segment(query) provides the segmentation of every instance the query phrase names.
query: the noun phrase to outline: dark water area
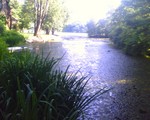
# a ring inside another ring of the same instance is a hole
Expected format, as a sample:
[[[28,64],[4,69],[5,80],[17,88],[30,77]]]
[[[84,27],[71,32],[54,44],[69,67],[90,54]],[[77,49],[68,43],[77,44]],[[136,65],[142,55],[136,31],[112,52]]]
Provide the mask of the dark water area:
[[[36,53],[40,53],[41,50],[45,56],[50,52],[52,57],[58,58],[63,57],[59,64],[59,66],[63,71],[69,64],[70,66],[69,72],[74,72],[80,69],[81,75],[87,75],[92,76],[87,86],[94,90],[106,87],[108,88],[112,88],[110,91],[104,94],[99,98],[92,103],[90,109],[87,109],[86,114],[87,120],[150,120],[150,60],[148,59],[138,57],[134,57],[126,55],[120,50],[114,47],[114,45],[107,39],[95,39],[89,38],[84,34],[62,34],[58,37],[62,40],[59,42],[51,42],[31,44],[29,46],[33,48]]]

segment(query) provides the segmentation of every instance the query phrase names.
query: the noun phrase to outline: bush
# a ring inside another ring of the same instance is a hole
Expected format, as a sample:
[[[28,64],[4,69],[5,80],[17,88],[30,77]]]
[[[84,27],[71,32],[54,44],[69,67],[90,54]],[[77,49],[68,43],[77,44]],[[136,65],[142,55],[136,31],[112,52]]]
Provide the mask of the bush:
[[[0,61],[4,59],[5,57],[6,56],[7,56],[9,52],[8,51],[6,43],[2,40],[0,38]]]
[[[12,30],[8,30],[10,31],[6,31],[2,37],[2,39],[7,43],[5,44],[9,44],[7,45],[11,47],[14,46],[15,46],[22,42],[25,42],[25,40],[24,36],[17,32]]]
[[[76,120],[80,116],[82,116],[83,111],[91,101],[106,91],[99,90],[92,96],[88,96],[90,91],[85,91],[85,87],[87,83],[87,77],[78,77],[77,74],[79,72],[72,74],[68,74],[68,69],[64,72],[56,69],[56,67],[58,60],[52,58],[48,60],[48,58],[41,58],[38,56],[34,56],[28,52],[23,52],[19,53],[13,53],[11,58],[5,60],[1,62],[0,73],[0,101],[1,99],[0,106],[1,106],[0,111],[0,120],[6,119],[17,120],[17,119],[22,120]]]
[[[114,27],[110,33],[110,35],[109,33],[111,39],[118,48],[123,49],[126,54],[134,56],[141,56],[141,55],[143,56],[150,47],[149,38],[149,36],[143,33],[138,33],[138,31],[136,31],[132,28],[131,27],[117,26],[118,27]]]
[[[6,29],[6,28],[3,22],[0,20],[0,36],[1,36],[5,33]]]

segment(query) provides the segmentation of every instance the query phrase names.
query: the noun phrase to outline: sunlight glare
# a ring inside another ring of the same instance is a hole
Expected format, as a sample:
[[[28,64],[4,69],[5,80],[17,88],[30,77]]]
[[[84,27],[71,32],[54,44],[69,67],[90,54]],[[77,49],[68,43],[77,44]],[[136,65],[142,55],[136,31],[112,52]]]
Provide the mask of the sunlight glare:
[[[88,21],[91,19],[96,20],[96,21],[100,19],[105,18],[108,11],[111,10],[112,10],[116,8],[120,5],[121,1],[122,0],[65,0],[66,5],[68,9],[69,10],[71,15],[70,15],[72,20],[75,21],[87,22]]]

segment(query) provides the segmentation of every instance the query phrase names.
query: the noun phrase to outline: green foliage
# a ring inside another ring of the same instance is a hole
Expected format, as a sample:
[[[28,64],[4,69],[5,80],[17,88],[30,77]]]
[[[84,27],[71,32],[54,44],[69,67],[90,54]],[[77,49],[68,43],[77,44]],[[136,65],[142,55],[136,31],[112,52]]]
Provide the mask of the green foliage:
[[[107,26],[108,22],[107,20],[99,20],[96,24],[95,22],[91,20],[91,22],[90,20],[87,24],[87,32],[89,37],[108,37],[107,34],[108,34],[107,30]]]
[[[144,55],[146,52],[150,47],[149,37],[150,37],[149,32],[150,34],[150,23],[149,25],[150,17],[149,10],[150,2],[145,0],[146,1],[134,0],[129,1],[127,0],[123,0],[122,3],[122,5],[112,14],[110,26],[110,37],[118,47],[122,48],[127,54],[134,55]]]
[[[5,16],[7,16],[7,23],[9,28],[12,29],[19,30],[23,31],[23,29],[33,29],[33,27],[35,27],[34,30],[34,35],[37,35],[41,28],[45,29],[43,30],[47,30],[47,28],[49,32],[52,28],[56,30],[62,30],[62,29],[68,18],[68,14],[66,9],[64,8],[63,3],[61,0],[25,0],[23,5],[20,5],[18,1],[19,0],[8,0],[7,3],[8,3],[6,7],[3,7],[5,12],[4,11]],[[8,12],[10,12],[9,8],[11,8],[11,13]],[[15,24],[13,20],[17,21],[16,22]],[[5,19],[6,22],[6,17]],[[1,19],[1,15],[0,17]],[[11,18],[13,19],[10,19]],[[34,23],[34,26],[33,25]]]
[[[19,27],[22,31],[24,28],[30,29],[29,28],[31,27],[31,23],[34,23],[35,17],[34,19],[35,15],[34,6],[34,1],[32,0],[25,0],[25,2],[22,6],[21,11],[19,15],[20,19],[21,17]]]
[[[63,29],[63,32],[73,32],[82,33],[86,33],[87,31],[87,30],[86,26],[80,23],[72,23],[74,24],[70,24],[66,25]]]
[[[17,32],[12,30],[9,30],[5,32],[1,38],[6,42],[7,45],[8,43],[8,46],[15,46],[22,42],[25,42],[25,40],[24,36]]]
[[[6,19],[5,15],[4,15],[0,13],[0,23],[1,21],[4,25],[6,23]]]
[[[4,59],[6,55],[7,56],[8,55],[8,51],[6,43],[2,40],[0,38],[0,61]]]
[[[89,96],[89,90],[85,91],[85,87],[88,81],[88,77],[79,77],[77,72],[73,74],[69,74],[67,68],[64,72],[56,69],[56,67],[58,60],[53,58],[45,57],[47,58],[37,56],[32,54],[28,52],[22,52],[20,53],[13,53],[11,58],[1,61],[0,68],[0,101],[1,99],[0,106],[0,119],[3,120],[3,119],[8,120],[8,119],[15,120],[19,119],[20,120],[75,120],[83,115],[83,110],[87,108],[87,105],[92,102],[95,98],[99,96],[106,91],[102,90],[99,90],[91,96]]]
[[[0,20],[0,36],[1,36],[5,33],[6,29],[6,28],[3,21]]]
[[[68,13],[63,4],[62,1],[58,0],[50,0],[49,5],[50,3],[50,7],[48,8],[48,12],[44,20],[43,24],[42,28],[43,26],[43,29],[47,30],[47,29],[51,30],[53,28],[55,30],[62,30],[62,29],[67,21],[69,16],[68,17]]]
[[[97,34],[95,22],[91,20],[91,22],[90,20],[87,24],[87,29],[88,35],[89,37],[94,35]]]
[[[0,19],[0,39],[4,41],[8,46],[15,46],[19,44],[20,42],[24,42],[25,40],[25,38],[23,37],[24,36],[19,33],[15,31],[11,30],[6,30],[5,24],[3,20],[2,22]]]
[[[12,10],[11,9],[11,13],[13,17],[14,18],[18,20],[19,20],[20,17],[19,16],[21,12],[21,6],[18,1],[19,0],[10,0],[9,5],[10,6]]]

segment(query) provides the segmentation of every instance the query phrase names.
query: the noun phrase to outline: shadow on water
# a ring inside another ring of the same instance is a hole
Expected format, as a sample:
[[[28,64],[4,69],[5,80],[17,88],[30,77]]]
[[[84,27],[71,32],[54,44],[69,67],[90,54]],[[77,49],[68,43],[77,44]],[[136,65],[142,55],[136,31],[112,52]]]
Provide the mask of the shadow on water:
[[[113,89],[107,93],[102,96],[92,103],[92,107],[86,111],[88,120],[150,120],[150,102],[149,104],[150,98],[150,61],[147,59],[128,56],[121,51],[117,49],[113,46],[109,40],[95,39],[90,39],[86,37],[68,35],[64,36],[63,34],[62,38],[62,42],[51,42],[40,44],[32,44],[30,45],[36,53],[39,53],[42,49],[45,56],[50,52],[52,57],[59,58],[64,55],[59,65],[62,70],[66,68],[70,64],[70,72],[76,71],[80,69],[83,75],[87,75],[92,76],[88,86],[94,89],[106,87],[110,88],[113,87]]]

